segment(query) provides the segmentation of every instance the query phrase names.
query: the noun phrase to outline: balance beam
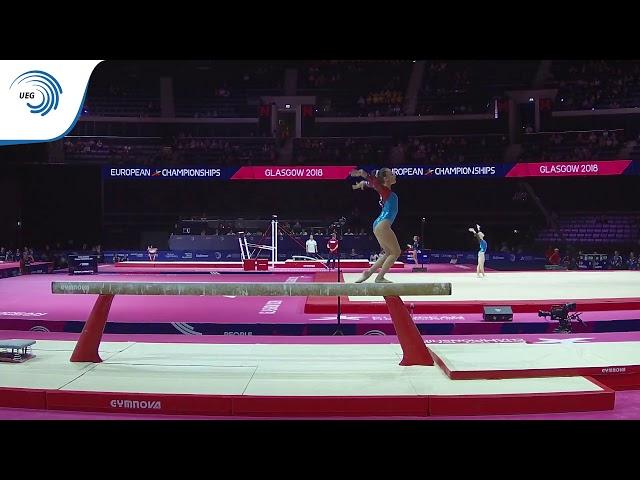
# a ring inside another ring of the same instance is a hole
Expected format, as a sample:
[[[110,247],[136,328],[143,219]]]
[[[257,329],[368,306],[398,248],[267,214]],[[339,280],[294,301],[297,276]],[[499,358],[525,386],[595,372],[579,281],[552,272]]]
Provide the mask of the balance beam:
[[[52,293],[57,294],[159,295],[228,296],[336,296],[340,295],[361,296],[409,295],[451,295],[451,283],[395,283],[391,284],[373,283],[279,283],[242,283],[208,282],[93,282],[72,281],[74,282],[52,282]]]
[[[408,310],[399,295],[451,295],[451,283],[445,283],[295,283],[238,283],[216,282],[96,282],[69,281],[71,282],[52,282],[51,289],[53,294],[97,294],[98,297],[80,336],[71,358],[71,362],[102,362],[98,352],[111,304],[115,295],[168,295],[213,296],[231,295],[237,296],[383,296],[388,307],[403,353],[400,365],[433,365],[433,361]]]

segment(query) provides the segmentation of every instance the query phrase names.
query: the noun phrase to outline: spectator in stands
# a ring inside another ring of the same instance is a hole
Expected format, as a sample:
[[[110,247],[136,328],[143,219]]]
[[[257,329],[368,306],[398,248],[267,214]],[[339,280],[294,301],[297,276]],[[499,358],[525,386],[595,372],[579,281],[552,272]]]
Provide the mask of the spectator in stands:
[[[102,248],[100,244],[93,246],[92,249],[92,253],[96,255],[98,260],[98,263],[102,263],[103,259],[102,252]]]
[[[578,268],[579,260],[579,253],[574,250],[572,250],[569,255],[569,269],[574,270]]]
[[[7,254],[5,250],[5,247],[0,247],[0,262],[2,262],[6,261],[6,256]]]
[[[393,165],[398,165],[402,164],[405,158],[405,149],[403,144],[399,142],[399,143],[391,148],[390,153],[389,159],[389,163]]]
[[[25,259],[25,258],[18,248],[16,251],[16,259],[19,263],[19,269],[21,274],[23,275],[28,273],[25,267],[26,266]]]
[[[31,252],[29,248],[25,246],[22,253],[22,257],[25,265],[29,265],[33,262],[33,258],[31,254]]]
[[[554,248],[553,252],[549,258],[549,263],[552,265],[559,265],[561,260],[560,254],[558,248]]]
[[[52,257],[50,246],[48,244],[46,245],[45,246],[44,250],[40,255],[40,259],[43,261],[51,261]]]
[[[328,254],[327,266],[331,269],[335,268],[335,261],[339,253],[339,244],[336,233],[332,233],[330,239],[327,244]]]
[[[639,263],[638,259],[633,251],[629,252],[629,257],[627,261],[627,268],[630,270],[637,270],[639,267]]]
[[[355,259],[359,258],[359,256],[356,251],[355,248],[352,248],[349,256],[351,259]]]
[[[610,269],[622,269],[623,265],[623,259],[621,255],[620,256],[619,251],[615,250],[609,266]]]

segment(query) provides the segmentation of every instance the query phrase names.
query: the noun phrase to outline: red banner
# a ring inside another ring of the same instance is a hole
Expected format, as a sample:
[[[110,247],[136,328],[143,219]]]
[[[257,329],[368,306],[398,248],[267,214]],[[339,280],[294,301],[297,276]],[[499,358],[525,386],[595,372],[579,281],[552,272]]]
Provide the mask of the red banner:
[[[517,163],[511,170],[506,173],[505,177],[550,177],[573,176],[593,176],[620,175],[627,169],[632,162],[631,160],[612,160],[608,161],[565,162],[522,163]]]
[[[343,180],[347,178],[352,170],[356,168],[355,166],[256,166],[254,167],[241,167],[231,178],[231,180]]]

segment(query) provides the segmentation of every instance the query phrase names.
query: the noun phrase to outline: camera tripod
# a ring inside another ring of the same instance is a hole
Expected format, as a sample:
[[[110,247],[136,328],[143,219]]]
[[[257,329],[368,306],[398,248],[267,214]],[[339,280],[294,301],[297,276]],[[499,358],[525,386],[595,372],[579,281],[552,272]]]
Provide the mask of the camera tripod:
[[[584,326],[584,323],[580,317],[581,313],[571,313],[561,318],[554,318],[552,316],[551,320],[556,320],[559,322],[559,326],[554,331],[554,333],[572,333],[571,325],[571,321],[575,320],[579,323]]]

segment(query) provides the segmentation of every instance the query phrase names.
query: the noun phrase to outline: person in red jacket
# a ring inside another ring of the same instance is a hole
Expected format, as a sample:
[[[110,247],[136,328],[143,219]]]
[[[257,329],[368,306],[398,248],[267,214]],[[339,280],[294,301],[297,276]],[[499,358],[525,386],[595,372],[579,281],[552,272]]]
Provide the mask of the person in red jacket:
[[[339,243],[336,237],[336,233],[331,233],[331,239],[327,242],[327,247],[329,251],[327,263],[327,268],[331,269],[335,268],[335,261],[338,255]]]
[[[553,251],[553,252],[549,258],[549,263],[552,265],[559,265],[561,260],[558,247],[557,249],[556,247]]]

